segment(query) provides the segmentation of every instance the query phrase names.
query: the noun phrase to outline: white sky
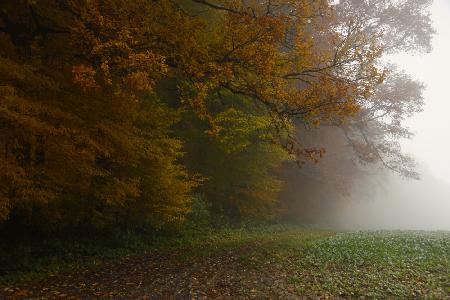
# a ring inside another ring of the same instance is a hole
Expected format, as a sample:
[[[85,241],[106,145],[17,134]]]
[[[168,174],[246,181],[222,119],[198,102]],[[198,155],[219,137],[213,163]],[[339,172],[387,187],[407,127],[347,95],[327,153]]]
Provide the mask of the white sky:
[[[433,49],[432,53],[425,55],[397,55],[393,57],[392,61],[408,72],[415,78],[425,83],[427,87],[425,94],[425,104],[424,111],[411,119],[407,123],[416,135],[413,140],[404,142],[404,149],[415,157],[435,176],[450,183],[450,0],[435,0],[432,9],[432,17],[437,33],[433,40]]]
[[[377,190],[372,198],[365,200],[364,195],[356,192],[345,207],[336,213],[339,218],[340,226],[358,229],[403,229],[450,230],[450,58],[450,0],[435,0],[432,9],[432,17],[437,33],[433,41],[433,50],[431,54],[411,56],[402,54],[390,57],[391,61],[398,64],[415,78],[425,83],[427,87],[424,95],[425,101],[424,111],[409,120],[407,124],[417,135],[411,140],[403,143],[405,150],[414,156],[420,164],[418,171],[422,171],[422,180],[401,180],[398,176],[390,174],[383,183],[382,188]]]

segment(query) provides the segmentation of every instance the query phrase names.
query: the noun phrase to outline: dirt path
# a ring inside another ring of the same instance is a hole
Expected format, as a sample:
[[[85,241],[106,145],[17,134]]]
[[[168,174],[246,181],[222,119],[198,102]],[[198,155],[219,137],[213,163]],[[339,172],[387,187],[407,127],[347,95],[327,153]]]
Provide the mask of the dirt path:
[[[183,259],[177,259],[181,252],[166,256],[147,254],[138,258],[129,258],[117,264],[107,264],[96,270],[88,270],[74,274],[62,274],[34,284],[25,284],[5,289],[0,292],[0,297],[12,298],[43,299],[65,298],[74,299],[86,298],[155,299],[246,299],[250,298],[267,299],[281,298],[286,299],[295,298],[287,285],[287,271],[279,264],[270,260],[262,264],[252,264],[250,260],[242,261],[242,255],[250,251],[250,245],[214,256]]]

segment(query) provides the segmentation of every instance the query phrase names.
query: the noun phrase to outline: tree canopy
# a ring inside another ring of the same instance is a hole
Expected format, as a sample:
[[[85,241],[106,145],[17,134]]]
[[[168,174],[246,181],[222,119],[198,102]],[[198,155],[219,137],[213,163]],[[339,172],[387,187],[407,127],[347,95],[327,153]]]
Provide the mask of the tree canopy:
[[[5,0],[0,3],[0,149],[0,223],[16,226],[34,226],[50,231],[68,228],[101,229],[117,226],[158,228],[181,223],[189,212],[194,195],[204,195],[216,213],[243,216],[273,215],[278,209],[277,196],[282,187],[279,171],[283,161],[296,161],[301,165],[308,161],[317,162],[325,154],[320,145],[307,145],[301,134],[310,128],[332,125],[343,129],[349,142],[364,161],[381,160],[387,167],[410,176],[415,176],[408,158],[401,153],[397,139],[411,136],[400,121],[420,110],[422,85],[395,68],[382,63],[382,54],[394,51],[413,50],[428,51],[433,31],[426,11],[429,1],[362,1],[350,0],[334,6],[325,0],[280,0],[276,1],[200,0],[103,0]]]

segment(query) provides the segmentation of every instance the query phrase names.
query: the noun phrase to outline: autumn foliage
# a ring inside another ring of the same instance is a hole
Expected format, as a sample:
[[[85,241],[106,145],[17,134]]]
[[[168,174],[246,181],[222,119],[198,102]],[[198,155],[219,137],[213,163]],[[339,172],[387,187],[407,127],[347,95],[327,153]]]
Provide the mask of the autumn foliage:
[[[379,61],[383,51],[382,32],[368,32],[362,23],[350,16],[340,15],[324,0],[232,1],[104,0],[5,0],[0,3],[0,192],[0,224],[35,226],[50,231],[68,228],[101,229],[117,226],[130,227],[180,225],[189,212],[194,194],[204,196],[211,204],[215,213],[244,216],[275,215],[277,194],[283,188],[276,172],[285,160],[295,160],[301,164],[308,160],[317,161],[325,152],[320,148],[306,147],[294,132],[296,126],[315,127],[325,124],[345,124],[373,99],[379,99],[378,87],[388,74]]]

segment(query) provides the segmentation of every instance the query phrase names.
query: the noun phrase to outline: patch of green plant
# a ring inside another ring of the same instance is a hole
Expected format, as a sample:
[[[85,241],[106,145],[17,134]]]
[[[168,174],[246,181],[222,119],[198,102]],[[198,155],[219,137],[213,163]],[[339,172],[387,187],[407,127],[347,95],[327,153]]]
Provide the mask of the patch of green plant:
[[[338,295],[344,297],[399,298],[430,298],[443,299],[449,297],[448,287],[450,282],[450,233],[446,232],[360,232],[358,233],[345,233],[311,243],[307,249],[305,255],[298,259],[296,269],[296,276],[301,279],[295,285],[314,294]]]

